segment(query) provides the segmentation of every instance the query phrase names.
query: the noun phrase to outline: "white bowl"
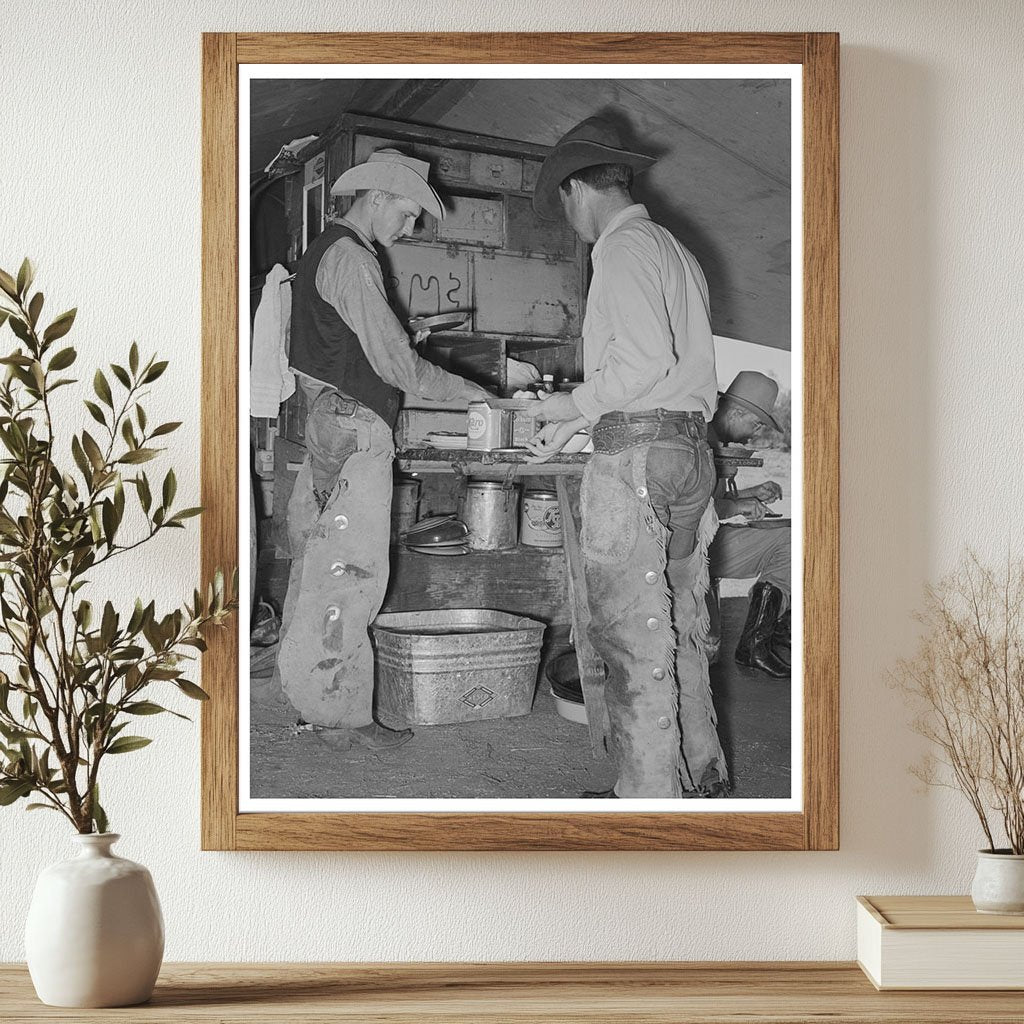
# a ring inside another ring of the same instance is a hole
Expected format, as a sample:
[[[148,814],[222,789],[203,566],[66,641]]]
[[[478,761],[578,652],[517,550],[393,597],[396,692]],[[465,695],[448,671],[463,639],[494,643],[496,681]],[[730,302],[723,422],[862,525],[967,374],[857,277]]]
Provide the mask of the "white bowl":
[[[554,700],[557,713],[565,719],[583,725],[588,725],[588,719],[585,704],[581,703],[577,703],[558,696],[549,687],[549,691]]]

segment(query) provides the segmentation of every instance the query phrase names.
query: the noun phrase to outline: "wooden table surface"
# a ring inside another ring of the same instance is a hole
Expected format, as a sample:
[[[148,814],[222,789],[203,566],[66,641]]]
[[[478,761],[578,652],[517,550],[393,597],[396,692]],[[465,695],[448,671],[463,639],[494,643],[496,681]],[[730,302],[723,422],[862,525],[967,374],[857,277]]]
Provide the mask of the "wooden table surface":
[[[813,1024],[973,1024],[1020,1024],[1024,1019],[1024,992],[877,992],[854,963],[758,963],[748,964],[592,963],[422,964],[166,964],[150,1004],[117,1010],[61,1010],[38,1003],[24,965],[0,965],[0,1019],[6,1024],[46,1021],[176,1022],[274,1022],[280,1024],[339,1022],[478,1024],[609,1022],[625,1024],[719,1024],[723,1022]]]

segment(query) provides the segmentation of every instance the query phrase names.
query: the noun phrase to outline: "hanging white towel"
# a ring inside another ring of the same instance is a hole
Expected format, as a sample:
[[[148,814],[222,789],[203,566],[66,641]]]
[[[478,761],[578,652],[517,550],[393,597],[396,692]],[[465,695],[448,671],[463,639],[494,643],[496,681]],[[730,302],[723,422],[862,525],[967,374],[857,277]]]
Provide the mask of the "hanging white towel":
[[[288,367],[288,350],[291,303],[291,286],[287,269],[276,263],[267,276],[254,320],[250,367],[250,416],[276,418],[279,414],[279,405],[295,392],[294,376]]]

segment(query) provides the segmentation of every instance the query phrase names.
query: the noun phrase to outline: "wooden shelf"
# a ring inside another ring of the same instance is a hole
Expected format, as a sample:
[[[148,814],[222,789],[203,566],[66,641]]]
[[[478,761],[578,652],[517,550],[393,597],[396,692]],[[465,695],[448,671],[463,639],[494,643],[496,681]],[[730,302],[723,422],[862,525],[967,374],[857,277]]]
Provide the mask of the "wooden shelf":
[[[0,1016],[6,1024],[46,1021],[97,1022],[246,1022],[284,1024],[367,1021],[439,1024],[572,1024],[597,1021],[614,1024],[757,1024],[762,1021],[777,1024],[912,1024],[1018,1024],[1024,1017],[1024,994],[1009,992],[877,992],[854,963],[741,963],[707,964],[636,963],[398,964],[165,964],[152,1001],[144,1006],[115,1010],[58,1009],[38,1003],[24,965],[0,965]]]

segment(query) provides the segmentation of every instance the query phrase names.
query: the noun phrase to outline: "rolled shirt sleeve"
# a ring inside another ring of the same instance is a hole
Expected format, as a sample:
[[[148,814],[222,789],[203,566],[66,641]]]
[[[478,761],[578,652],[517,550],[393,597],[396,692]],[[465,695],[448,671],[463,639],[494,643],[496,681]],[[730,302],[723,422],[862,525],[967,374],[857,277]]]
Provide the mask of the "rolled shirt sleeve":
[[[344,321],[354,330],[373,370],[385,383],[417,397],[444,401],[459,398],[466,384],[464,379],[441,368],[420,357],[411,346],[410,338],[388,303],[381,269],[373,255],[354,242],[346,239],[326,251],[317,269],[316,286],[321,297],[335,308]]]

